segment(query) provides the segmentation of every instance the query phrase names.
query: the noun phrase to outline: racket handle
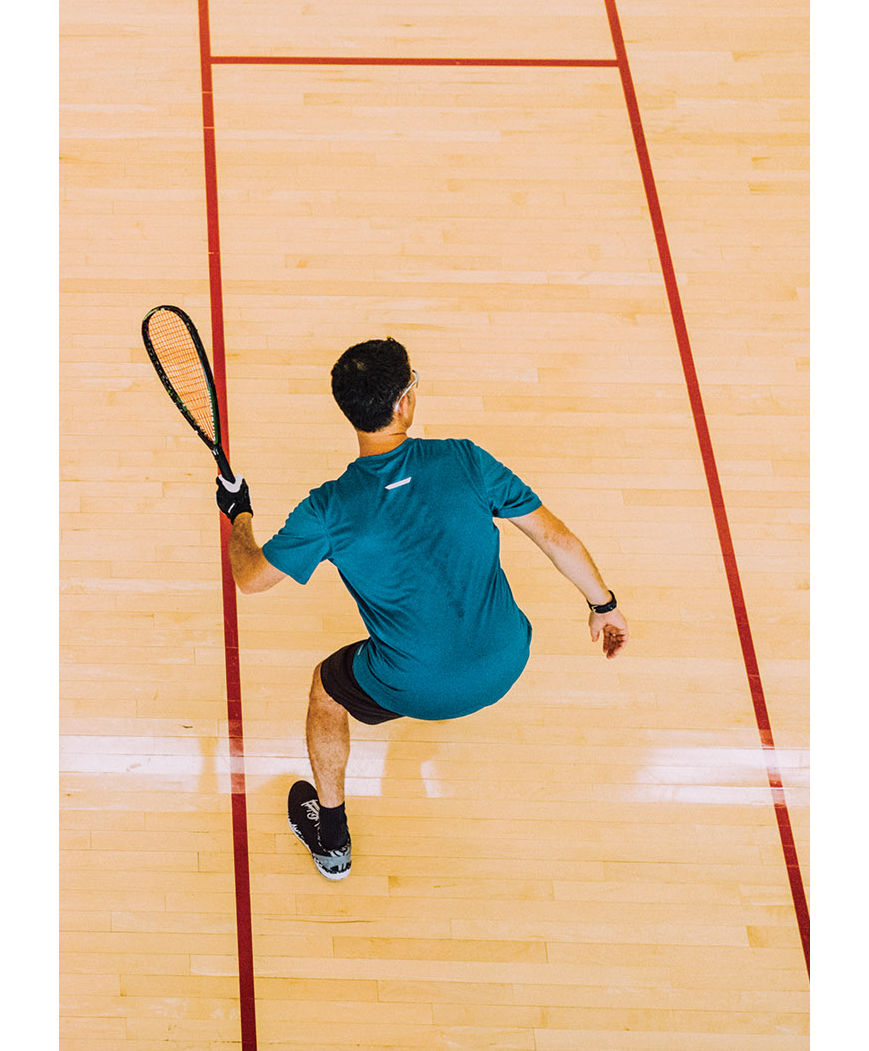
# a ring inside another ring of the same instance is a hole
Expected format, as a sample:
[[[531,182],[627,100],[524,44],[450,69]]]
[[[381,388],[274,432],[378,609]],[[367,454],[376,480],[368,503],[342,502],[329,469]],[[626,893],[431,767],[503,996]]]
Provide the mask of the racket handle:
[[[230,467],[228,460],[220,447],[216,447],[212,451],[218,466],[220,475],[227,481],[231,483],[235,481],[235,477]]]

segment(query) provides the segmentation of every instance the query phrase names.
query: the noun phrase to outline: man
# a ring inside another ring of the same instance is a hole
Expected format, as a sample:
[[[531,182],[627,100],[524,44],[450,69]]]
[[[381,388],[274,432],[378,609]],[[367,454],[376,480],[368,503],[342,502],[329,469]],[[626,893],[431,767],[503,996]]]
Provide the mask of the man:
[[[331,880],[349,875],[351,847],[345,812],[344,778],[350,747],[348,714],[370,725],[405,716],[439,721],[469,714],[500,700],[520,676],[529,658],[531,626],[515,602],[499,560],[500,537],[492,517],[508,518],[536,543],[584,595],[590,607],[589,630],[608,658],[616,656],[628,640],[627,625],[584,546],[516,475],[469,440],[426,440],[407,437],[413,421],[419,380],[402,345],[391,339],[369,341],[347,349],[332,369],[332,394],[357,433],[360,455],[339,478],[317,488],[291,512],[282,529],[261,548],[253,537],[249,492],[242,477],[231,486],[218,477],[217,503],[233,524],[228,550],[236,584],[245,593],[264,591],[289,576],[304,585],[322,559],[332,561],[357,604],[370,638],[339,649],[314,669],[306,725],[307,742],[316,788],[301,780],[289,790],[288,811],[291,828],[311,852],[318,870]]]

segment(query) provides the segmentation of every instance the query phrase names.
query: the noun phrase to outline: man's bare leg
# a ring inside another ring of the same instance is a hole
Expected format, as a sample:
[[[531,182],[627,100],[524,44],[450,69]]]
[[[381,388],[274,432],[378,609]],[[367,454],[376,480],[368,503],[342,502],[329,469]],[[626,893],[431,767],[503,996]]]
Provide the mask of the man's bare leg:
[[[293,832],[310,851],[317,869],[330,880],[340,880],[349,876],[351,865],[351,846],[344,805],[344,776],[349,754],[349,720],[347,712],[328,695],[323,686],[318,665],[314,673],[310,694],[307,722],[307,744],[316,786],[304,780],[296,781],[290,788],[287,803],[289,823]]]
[[[344,787],[345,772],[350,752],[349,720],[347,711],[330,697],[323,687],[319,664],[315,670],[310,693],[306,727],[307,745],[317,791],[321,806],[329,808],[337,807],[345,802]]]

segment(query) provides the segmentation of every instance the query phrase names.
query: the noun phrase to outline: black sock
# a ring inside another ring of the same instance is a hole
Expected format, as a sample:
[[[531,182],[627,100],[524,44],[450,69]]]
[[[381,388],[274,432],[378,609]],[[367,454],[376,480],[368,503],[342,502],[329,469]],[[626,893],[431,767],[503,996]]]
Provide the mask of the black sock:
[[[344,803],[331,809],[320,805],[320,823],[319,827],[321,844],[325,850],[335,850],[344,846],[349,836]]]

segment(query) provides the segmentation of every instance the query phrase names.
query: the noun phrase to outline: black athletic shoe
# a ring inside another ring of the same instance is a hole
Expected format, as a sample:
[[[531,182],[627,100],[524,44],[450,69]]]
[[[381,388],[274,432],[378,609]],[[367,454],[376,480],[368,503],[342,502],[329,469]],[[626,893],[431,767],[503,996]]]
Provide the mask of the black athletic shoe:
[[[304,781],[297,781],[292,787],[288,795],[288,818],[290,827],[293,832],[309,850],[320,873],[328,879],[336,881],[346,878],[349,874],[351,866],[351,844],[349,836],[345,845],[337,850],[325,850],[321,845],[319,831],[319,812],[320,806],[316,790],[312,785]]]

